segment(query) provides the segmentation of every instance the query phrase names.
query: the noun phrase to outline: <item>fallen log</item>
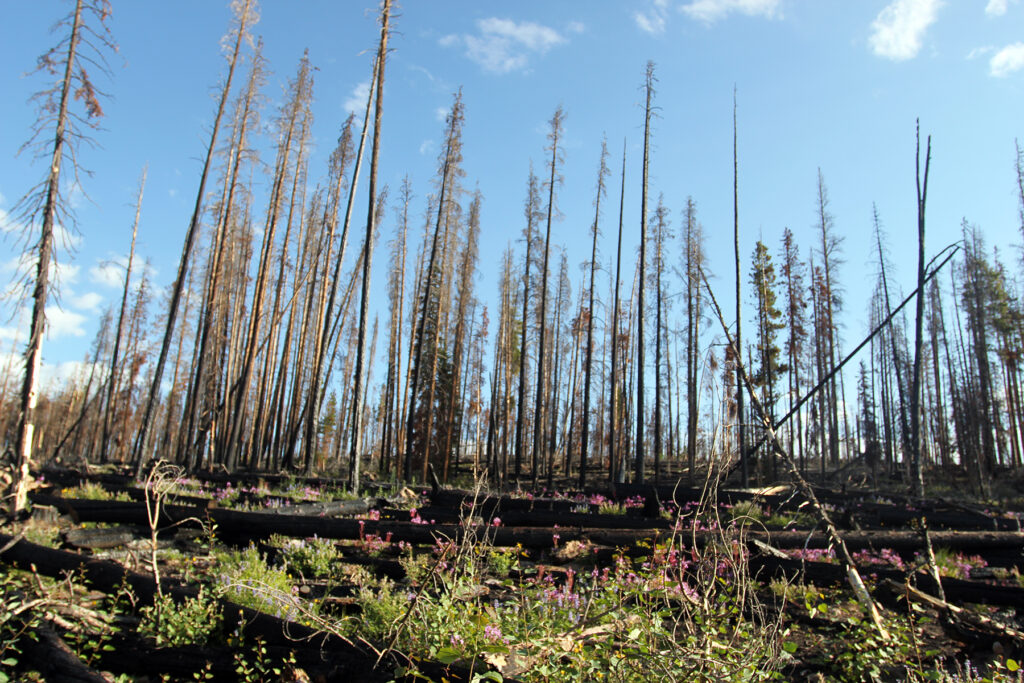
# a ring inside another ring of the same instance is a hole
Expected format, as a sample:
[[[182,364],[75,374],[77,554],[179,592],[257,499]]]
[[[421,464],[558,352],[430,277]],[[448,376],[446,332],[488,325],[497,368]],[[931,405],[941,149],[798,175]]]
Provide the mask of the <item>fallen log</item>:
[[[238,541],[260,540],[274,534],[296,537],[313,537],[355,540],[371,535],[416,544],[432,544],[439,538],[460,539],[468,532],[487,539],[494,545],[512,547],[519,545],[528,549],[547,549],[573,541],[588,542],[614,547],[628,547],[641,541],[662,542],[674,534],[669,528],[614,529],[584,526],[560,527],[464,526],[456,524],[426,524],[381,520],[359,520],[221,509],[200,510],[178,506],[164,506],[160,525],[180,524],[190,519],[213,521],[220,537]],[[1024,533],[1013,531],[968,532],[960,531],[937,531],[930,533],[934,546],[983,555],[996,551],[1013,550],[1023,564]],[[144,505],[134,502],[59,500],[51,503],[72,513],[80,521],[100,522],[149,526]],[[913,531],[857,531],[844,534],[847,546],[852,550],[888,548],[908,557],[925,547],[920,535]],[[818,531],[765,531],[748,529],[744,534],[780,548],[825,548],[830,546],[829,536]],[[694,542],[699,546],[722,539],[722,532],[685,530],[677,533],[684,543]]]
[[[904,592],[913,600],[923,603],[935,608],[950,621],[958,621],[985,632],[997,638],[1008,638],[1024,644],[1024,632],[1004,623],[962,608],[923,592],[909,585],[887,580],[885,584],[887,588],[897,594]]]
[[[42,621],[36,624],[32,635],[20,638],[19,645],[26,656],[25,664],[32,670],[36,671],[43,676],[44,680],[59,683],[110,683],[114,678],[106,676],[85,664],[52,627],[48,622]]]
[[[98,549],[108,549],[122,546],[142,536],[142,530],[130,527],[118,527],[114,528],[73,528],[65,531],[61,534],[65,543],[77,548]]]
[[[1020,525],[1017,519],[1005,517],[998,517],[974,511],[949,509],[949,506],[942,504],[932,504],[916,506],[900,506],[889,504],[864,502],[853,504],[847,508],[862,525],[878,527],[887,526],[908,526],[915,520],[925,517],[931,529],[997,531],[1020,531]]]
[[[365,514],[374,506],[370,500],[359,499],[361,500],[340,500],[289,505],[267,509],[266,512],[284,515],[297,515],[320,516]]]
[[[806,582],[822,584],[837,584],[846,581],[845,569],[838,564],[771,557],[751,557],[748,566],[751,576],[764,578],[771,577],[801,578]],[[940,581],[948,599],[961,603],[977,603],[1024,609],[1024,589],[1016,586],[1005,586],[944,576]],[[864,575],[878,580],[903,582],[907,573],[890,567],[863,564],[860,568]],[[935,589],[933,578],[922,572],[916,572],[914,577],[918,584],[930,590]]]
[[[627,529],[671,529],[673,522],[664,518],[646,518],[639,515],[573,511],[559,512],[548,510],[494,510],[492,514],[483,514],[481,509],[474,509],[472,516],[491,526],[497,519],[501,526],[520,527],[541,527]],[[434,522],[458,524],[463,516],[458,512],[446,507],[430,506],[416,509],[417,517]],[[408,519],[409,511],[393,510],[383,510],[382,516],[404,521],[403,516]]]

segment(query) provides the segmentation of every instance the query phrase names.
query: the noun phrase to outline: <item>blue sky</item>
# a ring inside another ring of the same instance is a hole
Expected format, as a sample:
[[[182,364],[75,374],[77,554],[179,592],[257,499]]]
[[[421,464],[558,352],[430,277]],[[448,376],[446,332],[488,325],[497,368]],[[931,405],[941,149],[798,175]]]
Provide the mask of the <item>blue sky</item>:
[[[421,216],[436,168],[444,112],[461,86],[465,104],[464,154],[465,188],[484,194],[478,296],[494,311],[501,254],[523,227],[522,206],[530,161],[542,170],[547,122],[560,103],[566,110],[565,162],[552,243],[566,246],[575,290],[586,258],[600,141],[607,134],[613,187],[618,188],[623,139],[628,148],[625,250],[638,247],[643,73],[647,60],[656,62],[658,116],[652,138],[651,208],[661,192],[677,227],[688,195],[696,200],[717,288],[732,291],[732,97],[738,89],[741,247],[746,260],[760,237],[776,255],[784,227],[792,228],[804,253],[814,242],[816,184],[819,167],[828,185],[836,228],[845,238],[840,278],[845,290],[844,338],[852,341],[863,336],[874,269],[871,236],[872,204],[877,204],[897,267],[896,278],[909,289],[916,267],[914,121],[934,140],[928,203],[928,253],[958,239],[962,218],[978,225],[1009,262],[1017,262],[1020,237],[1014,169],[1014,139],[1024,137],[1024,3],[1019,0],[671,0],[560,2],[463,2],[406,0],[396,20],[385,90],[381,181],[396,194],[403,175],[409,174],[415,194],[414,215]],[[144,164],[149,170],[137,248],[162,287],[172,280],[195,195],[217,84],[225,72],[219,42],[231,19],[227,3],[211,0],[163,3],[114,1],[111,29],[121,51],[110,59],[111,77],[94,76],[110,97],[95,149],[82,149],[81,164],[94,173],[70,192],[80,228],[74,255],[62,254],[61,306],[50,311],[51,335],[43,350],[49,377],[67,372],[89,349],[102,308],[120,298],[118,263],[127,253],[137,181]],[[262,36],[270,69],[263,120],[269,123],[305,48],[315,66],[313,183],[322,177],[339,127],[366,87],[376,35],[374,2],[264,1],[255,34]],[[0,210],[8,210],[44,173],[45,166],[18,152],[36,115],[27,100],[46,80],[26,73],[56,39],[47,30],[71,5],[53,0],[7,4],[0,53]],[[0,359],[23,351],[24,321],[8,305],[0,326]],[[611,192],[602,223],[604,259],[613,257],[618,192]],[[21,245],[8,235],[0,249],[0,275],[7,284]],[[386,299],[378,285],[370,309],[386,315]],[[382,246],[375,257],[376,279],[382,279],[386,255]],[[263,137],[263,161],[272,160],[269,137]],[[395,227],[389,211],[382,242]]]

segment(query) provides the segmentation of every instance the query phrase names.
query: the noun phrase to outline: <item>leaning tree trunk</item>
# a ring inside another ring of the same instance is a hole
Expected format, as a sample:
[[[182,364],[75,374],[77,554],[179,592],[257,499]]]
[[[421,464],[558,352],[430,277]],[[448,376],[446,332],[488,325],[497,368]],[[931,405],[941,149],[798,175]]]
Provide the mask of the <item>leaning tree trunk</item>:
[[[361,464],[360,449],[363,426],[362,406],[363,360],[365,345],[365,329],[368,312],[368,305],[376,210],[376,177],[379,153],[382,112],[382,96],[386,53],[389,34],[390,0],[385,0],[381,13],[381,35],[376,63],[375,86],[376,93],[373,136],[368,183],[368,212],[362,269],[362,286],[354,386],[353,417],[352,439],[350,449],[350,486],[353,491],[358,491]]]
[[[246,32],[252,0],[246,0],[240,12],[239,24],[229,64],[228,75],[221,93],[201,174],[193,212],[187,232],[170,301],[165,330],[146,405],[136,440],[134,457],[137,474],[141,471],[147,459],[144,451],[150,424],[162,381],[162,377],[173,336],[175,323],[195,240],[203,209],[206,182],[214,153],[221,121],[226,105],[235,69]]]
[[[118,365],[120,346],[130,284],[140,212],[146,178],[146,171],[144,168],[140,182],[136,204],[130,248],[126,269],[119,315],[113,342],[108,382],[106,408],[104,412],[102,438],[99,457],[100,462],[105,464],[108,460],[107,453],[110,437],[110,422],[114,408],[114,399],[120,374]]]
[[[21,396],[16,449],[16,461],[10,506],[12,515],[20,512],[26,507],[34,445],[34,416],[37,403],[37,388],[45,323],[45,311],[49,287],[49,272],[53,254],[55,225],[59,199],[61,166],[64,156],[68,118],[68,106],[80,37],[83,0],[78,0],[75,9],[63,79],[60,88],[60,98],[49,173],[46,185],[33,296],[33,305],[28,343],[25,355],[25,368]]]
[[[910,401],[911,443],[914,493],[919,499],[924,497],[924,482],[920,459],[921,444],[920,429],[920,404],[923,351],[923,326],[925,294],[924,289],[925,265],[925,207],[930,159],[930,135],[927,142],[923,184],[920,173],[920,142],[918,129],[917,140],[917,159],[918,246],[917,293],[915,327],[915,345],[913,375]]]

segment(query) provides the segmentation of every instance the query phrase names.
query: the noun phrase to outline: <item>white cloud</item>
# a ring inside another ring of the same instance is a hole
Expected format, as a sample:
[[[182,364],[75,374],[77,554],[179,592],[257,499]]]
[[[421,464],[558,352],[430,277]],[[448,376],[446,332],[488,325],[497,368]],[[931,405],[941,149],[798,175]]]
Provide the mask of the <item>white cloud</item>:
[[[930,25],[935,22],[941,0],[894,0],[879,13],[872,24],[872,33],[868,41],[875,55],[897,61],[902,61],[915,57],[921,49],[924,35]]]
[[[434,146],[434,141],[429,139],[422,142],[419,147],[419,154],[424,155],[428,153]]]
[[[694,19],[710,24],[733,13],[749,16],[762,16],[768,18],[776,16],[780,0],[693,0],[687,4],[681,7],[681,11]]]
[[[461,45],[465,47],[465,55],[481,66],[484,70],[500,74],[525,69],[528,65],[530,56],[544,54],[554,47],[566,42],[566,38],[552,28],[532,22],[516,22],[511,20],[492,17],[477,21],[478,35],[448,35],[441,38],[439,44],[444,47],[451,47]]]
[[[84,327],[86,317],[78,313],[63,310],[57,306],[47,306],[45,310],[46,320],[46,340],[53,340],[65,336],[83,337],[86,333]]]
[[[366,107],[367,98],[369,97],[370,87],[369,81],[365,81],[356,85],[349,96],[344,103],[343,107],[347,112],[352,113],[364,112]]]
[[[1015,4],[1018,0],[989,0],[985,8],[985,14],[991,17],[996,17],[1005,15],[1007,12],[1010,4]]]
[[[1000,78],[1005,77],[1024,68],[1024,43],[1018,42],[1001,49],[990,60],[990,74],[994,77]]]
[[[582,22],[576,21],[570,21],[566,28],[568,32],[573,33],[583,33],[585,30],[585,26]]]
[[[435,119],[441,122],[445,121],[449,113],[450,109],[443,107],[437,107],[435,110]]]
[[[69,302],[75,308],[81,310],[95,313],[99,312],[100,305],[103,301],[103,297],[99,293],[93,292],[88,292],[84,294],[70,297]]]

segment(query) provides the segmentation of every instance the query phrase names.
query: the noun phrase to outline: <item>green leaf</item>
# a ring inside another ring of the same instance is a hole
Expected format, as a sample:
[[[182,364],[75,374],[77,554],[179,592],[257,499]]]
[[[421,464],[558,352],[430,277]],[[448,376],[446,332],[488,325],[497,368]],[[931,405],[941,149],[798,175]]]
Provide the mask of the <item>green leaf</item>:
[[[1016,660],[1012,659],[1007,659],[1006,662],[1007,669],[1011,672],[1016,672],[1021,668],[1019,664]]]
[[[441,663],[445,665],[449,665],[461,658],[461,653],[454,649],[449,647],[442,647],[437,651],[436,659]]]
[[[787,641],[782,644],[783,650],[790,654],[794,654],[798,648],[797,643],[791,641]]]
[[[1,663],[5,666],[16,666],[18,662],[19,661],[15,658],[6,658],[8,659],[4,659]]]

